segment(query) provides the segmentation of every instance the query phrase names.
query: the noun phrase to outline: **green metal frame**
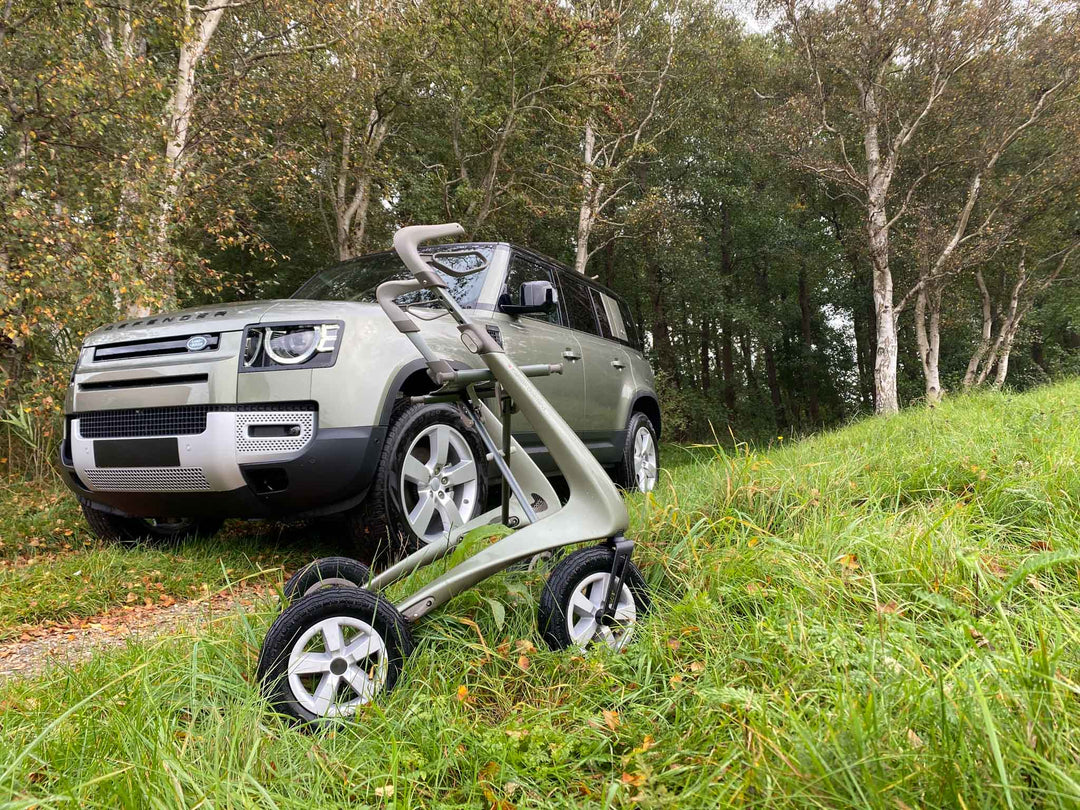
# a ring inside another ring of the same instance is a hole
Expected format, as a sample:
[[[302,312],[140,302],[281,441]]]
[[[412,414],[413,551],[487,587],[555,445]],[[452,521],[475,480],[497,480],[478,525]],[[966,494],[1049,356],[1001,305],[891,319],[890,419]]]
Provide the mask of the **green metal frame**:
[[[411,621],[440,606],[454,596],[519,561],[564,546],[619,537],[628,526],[628,515],[619,492],[601,465],[529,378],[561,372],[561,365],[517,367],[482,326],[473,323],[446,290],[446,284],[417,249],[424,242],[461,236],[465,230],[457,223],[402,228],[394,235],[394,248],[415,278],[384,283],[377,291],[377,301],[397,328],[414,343],[441,388],[420,401],[461,401],[469,411],[494,463],[500,467],[505,485],[502,505],[449,532],[446,540],[428,544],[373,578],[367,587],[378,591],[450,553],[472,529],[504,520],[523,527],[468,558],[395,606]],[[397,296],[420,289],[433,290],[458,326],[464,345],[479,358],[487,369],[456,370],[431,350],[411,316],[393,301]],[[525,416],[565,478],[570,496],[564,506],[541,470],[509,434],[510,408],[507,399]],[[499,416],[483,400],[494,394]],[[438,269],[458,275],[442,262]]]

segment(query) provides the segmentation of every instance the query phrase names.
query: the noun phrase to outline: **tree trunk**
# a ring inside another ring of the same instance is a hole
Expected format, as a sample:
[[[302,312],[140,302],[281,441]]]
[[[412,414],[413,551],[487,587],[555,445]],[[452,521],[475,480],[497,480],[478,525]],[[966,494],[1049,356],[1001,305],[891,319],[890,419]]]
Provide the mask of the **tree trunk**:
[[[729,419],[734,418],[736,406],[736,394],[733,352],[732,327],[730,318],[725,315],[721,335],[721,362],[723,382],[723,394],[725,406]]]
[[[392,112],[384,113],[373,107],[368,115],[368,124],[359,150],[354,149],[352,123],[343,126],[340,162],[334,186],[335,237],[339,260],[348,260],[362,253],[374,177],[374,163],[388,135]]]
[[[804,390],[806,394],[810,421],[815,426],[819,426],[821,422],[816,378],[814,364],[815,353],[813,347],[812,310],[809,298],[808,280],[805,265],[800,263],[798,275],[798,294],[800,310],[800,319],[802,342],[802,355],[801,372]]]
[[[753,357],[750,344],[750,338],[748,334],[744,333],[740,335],[739,342],[741,359],[743,360],[744,372],[748,388],[753,388],[756,384],[756,377],[753,365]]]
[[[167,266],[170,243],[170,228],[181,194],[181,182],[187,160],[188,137],[194,108],[197,69],[228,5],[222,4],[202,13],[197,23],[193,21],[193,7],[185,1],[185,30],[178,58],[173,91],[164,114],[166,133],[165,158],[166,178],[155,223],[150,273],[159,273]],[[175,300],[175,278],[171,271],[165,274],[162,287],[168,300]],[[148,314],[146,306],[134,306],[131,314],[139,315]]]
[[[777,429],[784,432],[787,428],[788,424],[782,398],[774,352],[771,342],[763,341],[766,376],[774,412],[774,416]]]
[[[970,389],[976,382],[976,377],[980,366],[990,347],[993,324],[993,310],[990,295],[983,276],[981,268],[976,270],[975,278],[981,295],[982,313],[982,325],[980,339],[969,361],[963,381],[964,390]]]
[[[574,270],[584,275],[589,255],[589,241],[595,218],[594,162],[595,136],[591,119],[585,123],[583,150],[584,169],[582,176],[582,187],[578,223]]]
[[[941,400],[943,393],[940,381],[939,365],[940,349],[940,313],[941,291],[936,286],[924,284],[917,294],[915,310],[915,323],[916,339],[924,377],[927,404],[931,407],[936,406]]]
[[[700,349],[700,375],[702,391],[707,393],[710,388],[710,350],[711,322],[706,318],[702,320],[701,328]]]
[[[675,358],[671,338],[670,328],[667,319],[663,295],[663,282],[662,271],[658,262],[650,262],[652,310],[652,327],[654,346],[659,364],[662,369],[670,374],[675,387],[680,387],[681,381],[681,376],[679,372],[679,365]]]
[[[886,208],[888,190],[891,179],[891,170],[882,164],[878,128],[879,112],[876,100],[876,88],[872,83],[863,87],[862,102],[865,120],[864,147],[867,165],[867,185],[866,190],[868,250],[873,270],[873,296],[876,319],[876,353],[874,370],[875,388],[875,411],[880,414],[898,413],[897,376],[898,351],[893,284],[890,266],[889,224]]]

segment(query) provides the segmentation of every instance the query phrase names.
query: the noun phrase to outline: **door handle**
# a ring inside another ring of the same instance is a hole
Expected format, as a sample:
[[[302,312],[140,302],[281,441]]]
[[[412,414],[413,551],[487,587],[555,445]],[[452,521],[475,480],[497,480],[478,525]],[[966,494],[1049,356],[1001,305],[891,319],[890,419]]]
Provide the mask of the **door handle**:
[[[621,360],[617,359],[611,360],[611,365],[615,368],[620,370],[625,368],[625,364]]]
[[[562,354],[563,358],[571,361],[575,361],[580,359],[580,355],[576,353],[570,349],[566,349]]]

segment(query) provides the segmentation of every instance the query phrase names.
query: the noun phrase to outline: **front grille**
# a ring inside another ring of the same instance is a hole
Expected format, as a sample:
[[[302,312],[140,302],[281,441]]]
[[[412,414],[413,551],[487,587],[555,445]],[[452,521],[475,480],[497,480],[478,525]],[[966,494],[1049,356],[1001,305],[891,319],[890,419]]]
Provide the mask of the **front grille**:
[[[195,405],[154,408],[95,411],[72,414],[69,418],[79,420],[79,433],[83,439],[153,437],[164,436],[196,435],[206,431],[207,413],[214,411],[258,412],[294,412],[313,413],[316,408],[313,402],[275,402],[244,405]]]
[[[205,430],[208,406],[180,406],[149,409],[131,409],[91,412],[79,416],[79,432],[84,439],[146,437],[201,434]]]
[[[220,333],[203,334],[185,335],[175,337],[151,339],[99,345],[94,348],[94,361],[140,358],[179,354],[187,354],[216,350],[220,342]],[[197,348],[192,348],[187,344],[197,338],[202,339]]]
[[[190,492],[211,490],[211,486],[202,469],[197,467],[148,467],[144,468],[92,468],[85,471],[86,478],[94,489],[103,491],[150,492]]]

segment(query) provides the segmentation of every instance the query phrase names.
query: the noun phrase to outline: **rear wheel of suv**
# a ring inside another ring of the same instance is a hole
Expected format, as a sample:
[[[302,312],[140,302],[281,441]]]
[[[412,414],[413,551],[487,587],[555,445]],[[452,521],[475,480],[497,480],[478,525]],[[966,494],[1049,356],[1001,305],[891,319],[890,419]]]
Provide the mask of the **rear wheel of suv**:
[[[615,479],[617,484],[626,490],[644,492],[650,491],[657,485],[659,473],[659,447],[654,426],[648,416],[641,412],[634,412],[629,419],[622,460],[616,471]]]
[[[448,404],[416,404],[399,408],[392,419],[372,488],[364,504],[348,515],[350,531],[358,552],[365,560],[378,564],[393,562],[414,551],[422,545],[446,538],[451,530],[466,523],[482,512],[487,498],[486,453],[469,417],[459,407]]]
[[[220,529],[224,520],[204,518],[199,519],[174,517],[148,518],[123,517],[96,509],[89,502],[79,499],[83,514],[92,533],[100,540],[128,545],[144,542],[151,544],[162,544],[177,543],[196,536],[207,538],[213,537]]]

